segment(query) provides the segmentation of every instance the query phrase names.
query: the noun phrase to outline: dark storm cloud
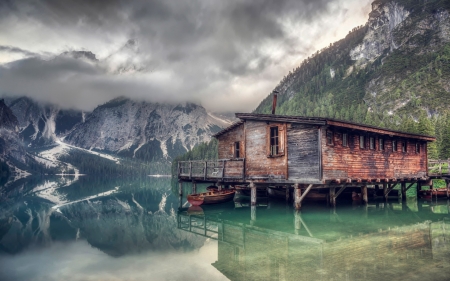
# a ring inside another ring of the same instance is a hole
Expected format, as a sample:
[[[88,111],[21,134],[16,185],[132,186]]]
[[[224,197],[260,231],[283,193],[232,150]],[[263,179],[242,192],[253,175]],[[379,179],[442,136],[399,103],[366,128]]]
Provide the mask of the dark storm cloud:
[[[266,79],[275,87],[277,81],[286,74],[286,69],[279,69],[277,74],[271,69],[286,63],[286,59],[305,54],[314,48],[311,43],[299,44],[299,38],[306,37],[305,29],[291,30],[299,26],[311,26],[310,30],[318,27],[316,23],[336,12],[330,7],[342,0],[240,0],[224,1],[192,0],[188,1],[170,0],[147,1],[109,0],[49,0],[45,1],[27,0],[15,1],[9,0],[0,2],[0,24],[4,27],[4,37],[17,38],[9,48],[0,51],[17,52],[35,58],[20,61],[1,68],[0,83],[11,85],[0,90],[18,94],[39,95],[35,89],[38,84],[43,93],[39,98],[45,99],[53,95],[61,104],[76,93],[70,91],[76,89],[97,97],[74,106],[86,108],[87,104],[111,97],[124,95],[161,100],[162,92],[170,101],[203,100],[221,95],[225,97],[243,89],[243,85]],[[100,61],[94,62],[77,57],[57,57],[64,51],[80,50],[93,52]],[[266,84],[262,95],[243,101],[255,107],[259,99],[271,91]],[[35,54],[51,50],[56,57],[50,59]],[[17,87],[6,81],[6,76],[22,85]],[[18,25],[24,34],[21,38],[14,30]],[[33,49],[34,43],[39,43],[39,50]]]

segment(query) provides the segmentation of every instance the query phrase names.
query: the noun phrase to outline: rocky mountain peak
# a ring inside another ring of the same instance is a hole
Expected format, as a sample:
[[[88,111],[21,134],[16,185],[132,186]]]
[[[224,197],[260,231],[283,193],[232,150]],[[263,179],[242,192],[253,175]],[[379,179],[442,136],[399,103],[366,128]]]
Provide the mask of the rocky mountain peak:
[[[6,105],[4,99],[0,99],[0,128],[3,128],[15,131],[18,131],[18,126],[19,124],[17,119],[10,108]]]

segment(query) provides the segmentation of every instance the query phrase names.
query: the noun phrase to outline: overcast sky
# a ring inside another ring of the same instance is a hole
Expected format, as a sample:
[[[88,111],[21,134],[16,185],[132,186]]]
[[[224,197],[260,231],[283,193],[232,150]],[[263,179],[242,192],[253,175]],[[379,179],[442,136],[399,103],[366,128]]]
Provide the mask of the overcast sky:
[[[366,23],[370,9],[370,0],[231,0],[223,1],[201,0],[139,0],[135,1],[123,0],[41,0],[1,0],[0,8],[0,94],[24,95],[43,101],[56,103],[65,108],[92,110],[96,106],[118,96],[124,96],[156,102],[179,102],[190,101],[200,103],[209,110],[219,112],[251,111],[269,94],[286,74],[314,52],[344,37],[352,28]]]

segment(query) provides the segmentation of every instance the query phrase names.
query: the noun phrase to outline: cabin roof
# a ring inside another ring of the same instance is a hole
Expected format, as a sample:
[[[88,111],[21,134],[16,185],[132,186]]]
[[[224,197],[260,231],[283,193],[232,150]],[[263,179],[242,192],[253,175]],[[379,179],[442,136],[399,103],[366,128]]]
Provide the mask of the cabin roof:
[[[264,114],[242,113],[235,113],[236,117],[242,120],[235,123],[213,135],[213,137],[217,137],[229,131],[242,124],[247,120],[264,121],[295,123],[321,126],[326,125],[345,128],[353,130],[357,130],[387,135],[392,136],[418,139],[428,141],[435,141],[435,137],[430,136],[399,131],[373,126],[352,122],[330,118],[314,117],[298,116],[280,115]]]

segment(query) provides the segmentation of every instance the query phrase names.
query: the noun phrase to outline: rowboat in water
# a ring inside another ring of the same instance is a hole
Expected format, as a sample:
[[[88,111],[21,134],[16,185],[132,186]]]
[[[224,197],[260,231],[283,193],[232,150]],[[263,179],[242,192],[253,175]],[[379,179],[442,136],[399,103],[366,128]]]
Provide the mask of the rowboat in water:
[[[188,202],[195,206],[224,203],[232,200],[235,194],[235,190],[222,190],[220,191],[210,191],[202,193],[188,195],[187,198]]]

